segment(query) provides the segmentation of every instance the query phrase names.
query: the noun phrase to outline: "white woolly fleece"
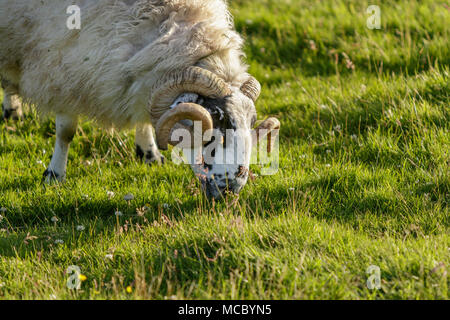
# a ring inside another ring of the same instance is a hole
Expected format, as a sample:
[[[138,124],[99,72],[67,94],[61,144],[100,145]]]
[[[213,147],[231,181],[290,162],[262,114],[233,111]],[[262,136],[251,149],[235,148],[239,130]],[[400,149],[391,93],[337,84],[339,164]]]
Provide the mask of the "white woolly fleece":
[[[19,94],[30,103],[34,104],[41,113],[60,113],[76,115],[82,114],[94,119],[104,126],[119,128],[132,127],[139,123],[150,123],[149,104],[152,85],[166,73],[195,65],[208,69],[235,87],[239,87],[248,77],[246,65],[242,63],[242,38],[233,30],[233,22],[224,0],[0,0],[0,77],[19,87]],[[66,26],[68,15],[66,11],[69,5],[78,5],[81,9],[81,30],[69,30]]]

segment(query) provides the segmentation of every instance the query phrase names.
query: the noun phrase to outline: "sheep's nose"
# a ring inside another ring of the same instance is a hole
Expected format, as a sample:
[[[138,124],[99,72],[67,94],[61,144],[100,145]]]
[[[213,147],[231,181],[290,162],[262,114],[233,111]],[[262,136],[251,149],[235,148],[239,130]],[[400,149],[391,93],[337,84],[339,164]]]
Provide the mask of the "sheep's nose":
[[[241,186],[233,181],[228,184],[230,185],[220,187],[215,184],[211,183],[207,183],[205,190],[206,195],[209,199],[213,199],[217,200],[224,199],[229,193],[238,194],[241,190],[243,186],[244,185]]]
[[[235,174],[233,179],[224,179],[220,180],[214,179],[209,179],[204,183],[203,187],[206,194],[208,198],[220,199],[225,198],[228,193],[238,194],[242,190],[245,185],[247,181],[249,171],[246,167],[242,166],[242,168],[240,167],[238,172]]]

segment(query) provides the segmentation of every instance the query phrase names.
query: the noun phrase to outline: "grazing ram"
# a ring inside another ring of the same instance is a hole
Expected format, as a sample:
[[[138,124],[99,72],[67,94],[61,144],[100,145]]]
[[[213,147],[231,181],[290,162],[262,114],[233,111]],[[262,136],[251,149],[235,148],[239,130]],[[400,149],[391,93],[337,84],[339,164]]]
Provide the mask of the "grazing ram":
[[[242,61],[242,39],[234,30],[231,16],[224,0],[49,0],[41,1],[19,0],[0,0],[0,74],[6,95],[10,99],[17,94],[25,101],[35,106],[41,114],[56,114],[56,145],[50,165],[43,175],[46,182],[62,181],[65,177],[69,145],[76,131],[78,116],[83,115],[95,120],[104,127],[123,129],[136,127],[136,152],[149,163],[160,162],[164,159],[157,148],[166,150],[169,143],[175,143],[172,139],[175,129],[186,128],[191,137],[198,137],[193,124],[201,122],[201,131],[206,139],[201,141],[204,150],[212,141],[211,128],[221,133],[220,143],[226,151],[234,141],[243,147],[239,161],[225,164],[217,160],[196,162],[191,165],[209,197],[219,198],[227,191],[238,193],[247,181],[251,150],[255,140],[250,131],[256,120],[255,102],[260,92],[260,85],[247,71],[247,67]],[[67,26],[67,7],[77,5],[81,10],[81,29],[71,30]],[[269,132],[280,128],[278,120],[271,118],[262,123],[259,128]],[[230,140],[225,137],[227,128],[248,133],[235,135]],[[156,132],[156,144],[153,135],[153,125]],[[11,110],[9,104],[4,110]],[[264,135],[257,134],[259,140]]]

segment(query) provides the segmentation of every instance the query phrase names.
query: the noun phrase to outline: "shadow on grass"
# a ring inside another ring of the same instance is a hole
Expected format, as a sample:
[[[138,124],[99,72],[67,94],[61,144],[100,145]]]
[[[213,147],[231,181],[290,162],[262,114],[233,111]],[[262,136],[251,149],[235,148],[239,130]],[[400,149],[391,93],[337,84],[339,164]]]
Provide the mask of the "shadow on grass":
[[[100,291],[111,291],[111,286],[102,286],[120,277],[120,282],[127,283],[133,283],[136,291],[144,289],[152,289],[153,298],[163,298],[181,291],[188,295],[191,284],[198,284],[208,282],[216,286],[220,286],[231,281],[235,282],[237,293],[252,287],[251,283],[241,281],[245,277],[263,276],[268,287],[280,284],[272,278],[277,277],[273,272],[271,261],[258,265],[258,258],[254,256],[250,257],[245,254],[229,254],[243,248],[238,241],[234,241],[230,244],[225,244],[216,239],[215,234],[203,229],[196,233],[191,233],[185,238],[177,238],[160,236],[155,242],[155,246],[148,245],[132,250],[120,250],[114,254],[114,260],[109,262],[107,266],[88,255],[77,258],[73,257],[73,262],[69,259],[49,253],[56,245],[51,242],[45,241],[45,236],[39,236],[39,240],[29,240],[28,244],[16,245],[27,241],[25,235],[13,235],[10,239],[0,238],[0,254],[5,257],[10,257],[28,259],[35,257],[40,260],[40,256],[49,262],[59,265],[64,268],[72,263],[82,267],[83,272],[89,280],[82,286],[87,288],[94,287],[93,278],[96,282],[95,287]],[[115,232],[114,227],[109,226],[103,229],[97,227],[95,231],[85,234],[81,240],[87,243],[94,243],[103,237],[105,231]],[[73,239],[64,243],[72,253],[77,249],[77,242],[81,239]],[[88,299],[89,294],[88,290],[80,294]],[[149,288],[155,284],[155,280],[160,283],[155,287]],[[258,239],[255,235],[254,242]]]
[[[304,215],[331,223],[338,223],[356,230],[364,230],[367,234],[376,237],[388,231],[394,235],[401,234],[412,225],[418,226],[423,234],[438,234],[443,231],[441,226],[448,226],[448,195],[450,191],[450,185],[448,181],[415,183],[411,186],[405,183],[399,175],[386,175],[381,172],[376,173],[360,172],[356,169],[337,169],[333,172],[327,171],[315,177],[311,176],[303,181],[295,180],[288,186],[276,182],[266,187],[245,200],[248,206],[253,208],[257,207],[268,208],[260,212],[255,210],[257,217],[267,218],[279,215],[288,215],[297,214]]]

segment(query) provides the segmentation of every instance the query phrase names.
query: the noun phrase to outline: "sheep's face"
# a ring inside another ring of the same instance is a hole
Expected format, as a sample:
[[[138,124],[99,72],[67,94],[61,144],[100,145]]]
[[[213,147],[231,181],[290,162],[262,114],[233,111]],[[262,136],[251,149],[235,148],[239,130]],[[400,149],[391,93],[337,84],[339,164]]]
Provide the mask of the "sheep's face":
[[[212,99],[200,97],[198,103],[208,110],[213,120],[213,129],[211,141],[203,144],[201,162],[191,163],[191,166],[201,183],[204,191],[209,198],[219,199],[225,196],[228,192],[236,194],[240,192],[246,183],[248,179],[252,147],[252,129],[256,120],[256,110],[253,101],[246,96],[239,90],[233,90],[231,95],[223,99]]]
[[[160,115],[155,128],[157,135],[157,142],[160,149],[167,150],[169,143],[182,149],[193,170],[199,179],[208,198],[220,199],[229,192],[237,194],[241,191],[248,179],[252,147],[267,134],[271,141],[267,151],[271,152],[273,137],[272,131],[278,131],[280,124],[278,120],[274,118],[265,119],[256,129],[252,130],[256,120],[255,102],[259,97],[261,86],[255,78],[249,75],[248,79],[240,88],[232,87],[223,80],[209,71],[196,67],[190,67],[185,70],[168,75],[160,81],[151,100],[151,105],[155,108],[155,112],[171,104],[170,108],[164,114]]]

